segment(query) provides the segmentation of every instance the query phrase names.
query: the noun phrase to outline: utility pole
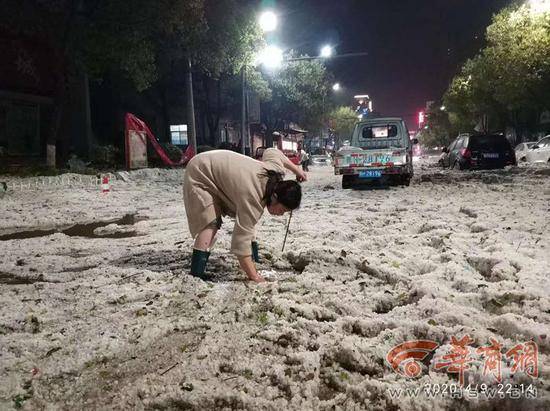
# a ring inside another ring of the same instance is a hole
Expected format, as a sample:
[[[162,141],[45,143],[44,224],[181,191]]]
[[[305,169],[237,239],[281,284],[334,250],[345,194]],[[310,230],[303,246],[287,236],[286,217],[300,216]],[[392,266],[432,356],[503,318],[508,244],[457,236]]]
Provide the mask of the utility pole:
[[[246,76],[245,65],[243,65],[241,69],[242,94],[241,117],[241,153],[246,156],[246,145],[248,133],[247,134],[246,109]]]
[[[92,146],[93,142],[92,135],[91,110],[90,102],[89,83],[89,79],[88,74],[84,71],[82,80],[83,89],[84,111],[84,130],[86,149],[86,154],[88,159],[91,160],[93,152],[93,148]]]
[[[192,73],[191,68],[192,70],[191,61],[189,57],[187,59],[186,91],[187,97],[187,111],[188,133],[189,144],[191,145],[194,154],[197,155],[197,150],[196,131],[195,124],[194,101],[193,94]]]

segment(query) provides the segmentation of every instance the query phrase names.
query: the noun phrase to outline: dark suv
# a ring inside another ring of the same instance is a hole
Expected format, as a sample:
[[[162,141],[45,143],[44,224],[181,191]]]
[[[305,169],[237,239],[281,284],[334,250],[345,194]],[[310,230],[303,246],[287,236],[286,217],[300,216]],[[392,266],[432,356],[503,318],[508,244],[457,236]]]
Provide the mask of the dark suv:
[[[497,134],[482,134],[478,135],[459,135],[451,145],[443,150],[444,154],[440,160],[441,166],[457,169],[490,169],[503,168],[508,165],[516,165],[515,153],[510,143],[503,135]]]

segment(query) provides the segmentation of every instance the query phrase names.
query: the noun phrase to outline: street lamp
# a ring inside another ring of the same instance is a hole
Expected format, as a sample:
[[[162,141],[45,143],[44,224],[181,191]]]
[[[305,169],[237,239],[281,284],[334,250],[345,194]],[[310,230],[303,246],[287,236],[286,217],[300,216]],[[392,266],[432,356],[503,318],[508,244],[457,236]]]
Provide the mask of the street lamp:
[[[278,21],[277,16],[273,11],[264,11],[260,16],[258,21],[261,28],[264,32],[268,32],[273,31],[277,28]]]
[[[283,61],[283,53],[282,49],[274,45],[269,45],[260,52],[256,59],[257,63],[263,65],[269,69],[275,69],[281,66]]]
[[[441,111],[445,111],[446,110],[446,106],[444,105],[443,104],[440,108]]]
[[[332,87],[332,90],[336,92],[342,89],[341,88],[341,87],[339,83],[335,83]]]
[[[241,69],[241,153],[246,154],[246,149],[247,143],[250,148],[250,154],[252,157],[252,144],[250,140],[250,135],[247,122],[247,105],[248,97],[246,89],[246,68],[244,64]],[[267,46],[256,58],[256,64],[262,63],[268,68],[276,68],[280,66],[283,58],[282,55],[282,50],[275,46]],[[273,31],[277,28],[278,22],[277,14],[270,10],[266,10],[259,15],[258,23],[263,32],[268,32]]]
[[[550,12],[550,0],[530,0],[529,3],[532,12],[536,14],[540,14]]]
[[[329,45],[326,45],[322,47],[320,53],[320,57],[325,58],[329,58],[332,56],[333,52],[333,47]]]

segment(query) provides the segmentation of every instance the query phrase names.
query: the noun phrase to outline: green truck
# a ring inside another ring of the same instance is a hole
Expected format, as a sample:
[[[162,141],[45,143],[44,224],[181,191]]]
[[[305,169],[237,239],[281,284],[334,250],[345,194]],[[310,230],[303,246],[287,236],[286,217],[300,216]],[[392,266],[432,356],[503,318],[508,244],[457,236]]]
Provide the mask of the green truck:
[[[415,139],[411,140],[405,122],[400,118],[393,117],[391,118],[375,118],[358,122],[355,126],[350,143],[345,145],[337,151],[334,157],[334,169],[336,175],[342,175],[342,185],[343,189],[352,188],[367,183],[377,182],[383,184],[408,186],[413,176],[413,145],[419,142]]]

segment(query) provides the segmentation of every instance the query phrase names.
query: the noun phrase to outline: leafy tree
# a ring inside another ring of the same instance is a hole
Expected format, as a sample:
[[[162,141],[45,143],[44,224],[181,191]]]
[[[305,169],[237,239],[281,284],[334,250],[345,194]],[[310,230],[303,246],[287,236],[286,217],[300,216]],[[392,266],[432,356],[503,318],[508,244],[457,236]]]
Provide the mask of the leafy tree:
[[[419,137],[421,144],[427,147],[442,146],[447,145],[454,137],[457,134],[451,125],[447,111],[441,109],[441,104],[436,104],[434,103],[430,109],[426,112],[426,124],[424,128],[420,130]]]
[[[80,34],[81,50],[86,67],[93,76],[100,77],[108,71],[120,71],[133,81],[139,91],[147,89],[167,71],[173,69],[175,63],[191,50],[200,39],[204,31],[203,0],[159,0],[152,2],[145,0],[135,0],[131,5],[121,0],[97,0],[95,5],[90,11]]]
[[[244,66],[252,81],[248,83],[255,87],[265,88],[265,84],[260,83],[257,75],[253,77],[251,67],[255,54],[262,46],[263,42],[262,33],[256,22],[255,11],[250,5],[243,5],[234,0],[205,0],[205,21],[207,28],[202,34],[192,50],[192,54],[195,66],[200,75],[198,85],[199,106],[208,126],[210,143],[215,144],[221,115],[241,101],[241,86],[240,79],[235,78]]]
[[[264,75],[271,90],[271,98],[265,101],[262,106],[262,115],[267,128],[268,140],[276,129],[283,129],[288,122],[294,122],[311,129],[316,129],[321,126],[328,106],[327,98],[329,89],[328,75],[325,66],[320,62],[313,60],[302,60],[286,63],[281,70]]]
[[[75,0],[4,0],[0,19],[0,26],[15,34],[29,34],[42,37],[54,48],[55,60],[63,62],[56,72],[56,86],[54,114],[47,144],[55,144],[64,106],[68,99],[68,85],[72,75],[84,73],[89,74],[92,78],[99,79],[110,73],[121,73],[132,82],[138,90],[144,90],[151,86],[162,74],[163,67],[174,68],[170,65],[184,52],[196,44],[203,27],[203,0],[137,0],[131,3],[120,0],[97,0],[93,1]]]
[[[350,139],[355,125],[358,120],[356,114],[353,109],[347,106],[340,106],[335,109],[328,114],[329,124],[332,129],[337,140],[337,146],[340,146],[343,141],[347,139]]]
[[[495,100],[511,110],[517,110],[525,107],[536,108],[549,105],[550,98],[548,94],[550,83],[550,13],[535,13],[527,4],[519,7],[507,8],[494,17],[492,24],[487,28],[487,38],[488,46],[483,52],[486,59],[492,63],[490,72]]]
[[[156,111],[163,113],[166,135],[168,139],[169,108],[171,95],[177,90],[176,94],[180,96],[183,88],[182,73],[187,70],[186,63],[189,58],[192,63],[195,103],[197,114],[197,129],[199,141],[205,144],[215,145],[221,116],[229,112],[241,102],[241,83],[238,75],[242,67],[250,67],[255,51],[261,48],[262,38],[252,7],[240,4],[237,0],[201,0],[201,5],[192,10],[201,10],[199,21],[191,21],[186,33],[177,27],[156,37],[157,43],[155,60],[157,67],[157,80],[143,93]],[[252,77],[252,84],[265,94],[265,82],[259,82],[257,75]]]
[[[465,63],[461,71],[453,80],[444,97],[444,103],[449,111],[449,118],[452,128],[467,131],[473,130],[482,115],[488,115],[490,121],[489,128],[496,129],[512,124],[517,128],[541,111],[550,107],[550,13],[534,13],[528,4],[507,7],[495,16],[486,33],[487,46],[479,54]]]

